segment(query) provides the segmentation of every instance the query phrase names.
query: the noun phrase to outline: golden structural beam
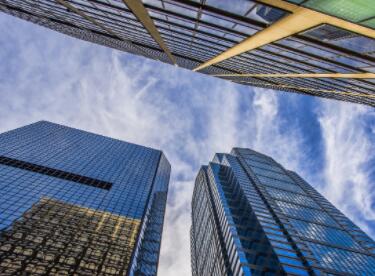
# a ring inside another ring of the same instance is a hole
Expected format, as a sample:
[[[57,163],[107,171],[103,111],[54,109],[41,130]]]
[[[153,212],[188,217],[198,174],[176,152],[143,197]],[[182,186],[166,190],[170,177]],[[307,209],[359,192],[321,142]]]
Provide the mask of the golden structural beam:
[[[172,54],[162,38],[153,21],[149,15],[148,12],[141,1],[139,0],[122,0],[138,19],[148,32],[155,41],[167,55],[174,65],[178,65],[175,58]]]
[[[276,78],[339,78],[348,79],[346,78],[355,79],[371,79],[375,78],[375,73],[351,73],[347,74],[343,73],[295,73],[277,74],[279,73],[274,74],[270,73],[271,74],[216,74],[211,76],[220,77],[253,77]]]
[[[369,94],[354,92],[350,92],[334,90],[322,89],[317,89],[288,85],[277,85],[277,89],[282,88],[290,89],[294,89],[300,91],[313,92],[317,92],[331,94],[336,94],[344,96],[350,96],[362,98],[375,98],[375,94]],[[239,83],[252,84],[254,84],[253,83],[246,81],[239,81]],[[274,87],[274,85],[268,84],[262,84],[262,85]]]
[[[192,71],[197,71],[218,63],[251,50],[255,49],[276,41],[304,31],[322,24],[330,24],[346,30],[360,34],[371,38],[375,38],[375,30],[352,23],[348,21],[337,18],[315,11],[279,0],[257,0],[259,2],[289,11],[291,14],[279,20],[270,26],[256,33],[252,36],[246,39],[197,67]]]

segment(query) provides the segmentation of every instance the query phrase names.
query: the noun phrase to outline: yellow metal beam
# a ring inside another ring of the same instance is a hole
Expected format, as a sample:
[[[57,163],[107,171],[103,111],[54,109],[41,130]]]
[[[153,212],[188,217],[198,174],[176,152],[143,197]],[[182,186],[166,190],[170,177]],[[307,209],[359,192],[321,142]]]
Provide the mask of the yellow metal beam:
[[[325,93],[330,94],[337,94],[341,95],[366,98],[375,98],[375,94],[367,94],[355,92],[348,92],[335,90],[321,89],[316,89],[303,87],[288,85],[274,85],[262,84],[262,85],[266,86],[270,86],[274,89],[277,86],[277,89],[287,88],[288,89],[294,89],[298,91],[315,92]],[[238,81],[240,83],[251,84],[255,85],[253,83],[246,81]]]
[[[148,32],[155,41],[167,55],[174,65],[178,65],[175,58],[172,54],[162,38],[153,21],[149,15],[147,10],[144,6],[142,2],[143,1],[137,0],[122,0],[138,19]]]
[[[271,74],[216,74],[211,76],[220,77],[253,77],[276,78],[332,78],[355,79],[371,79],[375,78],[375,73],[351,73],[347,74],[343,73],[306,73],[308,74],[302,73],[295,73],[279,74],[275,74],[269,73]]]
[[[210,60],[206,62],[194,69],[195,72],[209,66],[223,61],[230,58],[241,54],[248,51],[258,48],[275,41],[289,36],[320,24],[313,16],[313,11],[301,8],[293,14],[287,16],[268,27],[256,33],[252,36],[246,39],[238,44],[227,50]]]
[[[357,33],[373,38],[375,38],[375,30],[365,27],[315,11],[280,0],[257,0],[260,2],[289,11],[291,14],[279,20],[270,26],[256,33],[250,37],[197,67],[193,71],[197,71],[225,60],[241,54],[255,49],[276,41],[304,31],[322,24],[329,24]]]

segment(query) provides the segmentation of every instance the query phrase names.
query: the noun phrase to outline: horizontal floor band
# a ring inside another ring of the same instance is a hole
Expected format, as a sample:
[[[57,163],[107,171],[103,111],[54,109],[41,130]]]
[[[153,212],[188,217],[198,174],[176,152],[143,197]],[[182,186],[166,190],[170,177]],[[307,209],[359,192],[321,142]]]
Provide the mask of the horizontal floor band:
[[[107,190],[110,190],[112,186],[112,183],[106,181],[100,180],[85,176],[64,171],[44,166],[39,165],[24,161],[7,157],[5,156],[0,156],[0,164],[17,168],[41,174],[47,175],[53,177],[75,182],[86,185]]]

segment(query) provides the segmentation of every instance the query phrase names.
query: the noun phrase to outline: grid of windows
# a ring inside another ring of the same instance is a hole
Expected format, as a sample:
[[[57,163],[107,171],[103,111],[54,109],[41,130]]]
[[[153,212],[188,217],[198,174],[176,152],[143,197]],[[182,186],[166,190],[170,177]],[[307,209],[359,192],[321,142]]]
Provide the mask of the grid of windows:
[[[170,171],[170,166],[163,154],[159,151],[144,147],[47,122],[38,122],[0,135],[0,154],[5,161],[0,166],[0,240],[8,243],[18,241],[8,238],[20,227],[27,232],[27,224],[32,228],[39,223],[38,219],[44,222],[46,230],[50,224],[56,226],[61,222],[61,229],[72,222],[66,217],[60,218],[44,211],[29,221],[27,217],[41,206],[44,198],[51,202],[62,210],[86,210],[87,220],[77,220],[77,224],[84,223],[88,232],[84,234],[89,240],[95,232],[88,229],[99,227],[95,223],[90,225],[90,219],[96,221],[96,215],[102,214],[102,224],[109,224],[111,217],[137,222],[137,226],[132,233],[133,241],[123,248],[127,252],[119,256],[127,263],[121,263],[108,274],[123,274],[130,269],[133,273],[136,269],[155,275],[157,267]],[[33,255],[25,257],[13,251],[12,264],[23,261],[21,268],[7,265],[8,261],[0,256],[0,270],[16,269],[16,274],[22,274],[31,262],[35,269],[39,259]],[[59,266],[58,259],[54,258],[42,264],[46,270]],[[76,236],[69,236],[71,232],[77,232],[78,236],[84,229],[72,227],[62,238],[71,240]],[[80,267],[75,260],[73,263],[64,263],[63,271],[71,271]],[[92,265],[83,265],[88,269],[102,269],[104,265],[93,261]],[[45,233],[44,239],[60,239],[59,234]],[[34,245],[48,253],[51,248],[42,245]],[[108,244],[102,249],[110,255],[112,246]],[[61,253],[69,255],[67,247],[61,247]],[[84,255],[85,247],[81,246],[77,254]],[[26,228],[19,226],[24,222]],[[130,227],[123,231],[131,231]]]
[[[291,178],[284,173],[282,172],[276,172],[265,169],[260,168],[256,167],[253,167],[252,169],[257,176],[262,176],[271,178],[283,181],[290,182],[288,183],[292,182]]]
[[[333,245],[336,245],[341,247],[345,247],[362,250],[362,247],[346,232],[339,229],[325,226],[316,224],[309,222],[293,219],[288,219],[291,223],[298,232],[301,238],[305,238],[312,239]]]
[[[277,172],[281,173],[282,171],[279,167],[271,165],[268,163],[266,163],[263,161],[253,160],[254,157],[246,157],[245,159],[247,164],[252,167],[266,170],[270,171]]]
[[[278,188],[289,191],[303,194],[304,192],[300,187],[290,182],[287,182],[271,178],[259,175],[257,175],[257,177],[262,184],[268,186],[276,188]]]
[[[236,0],[236,5],[229,1],[155,0],[142,0],[143,4],[157,31],[179,66],[192,69],[288,16],[291,12],[250,0]],[[324,24],[254,49],[206,68],[202,72],[207,74],[316,73],[375,73],[375,64],[374,39],[333,26]],[[170,58],[147,30],[139,19],[122,0],[61,0],[57,1],[47,0],[9,0],[0,2],[0,10],[7,13],[30,21],[78,38],[108,46],[120,50],[171,63]],[[240,77],[221,76],[235,82],[251,85],[374,105],[374,79],[301,78]],[[305,7],[343,18],[370,28],[374,27],[374,11],[368,0],[359,0],[367,4],[358,5],[349,0],[331,1],[333,5],[323,4],[328,1],[309,0],[301,4]],[[353,7],[351,14],[341,13],[349,10],[347,6]],[[366,5],[370,7],[363,10]]]
[[[334,219],[329,215],[325,212],[318,210],[297,205],[290,203],[285,202],[276,200],[277,204],[284,214],[293,217],[304,220],[309,220],[307,221],[315,222],[328,225],[331,226],[338,226]]]
[[[201,170],[197,178],[193,196],[192,209],[193,219],[191,235],[191,243],[193,248],[201,248],[208,242],[199,242],[205,240],[216,240],[221,246],[222,251],[227,260],[227,265],[231,270],[233,275],[253,275],[266,270],[274,274],[287,272],[302,275],[309,275],[297,251],[290,245],[288,237],[284,233],[283,228],[278,225],[264,201],[257,194],[255,187],[251,185],[245,173],[236,159],[228,154],[215,159],[224,165],[211,164],[206,168]],[[192,250],[192,262],[194,275],[205,275],[208,273],[198,273],[211,267],[205,256],[210,255],[212,244],[198,251]],[[217,212],[218,220],[212,222],[219,236],[212,235],[211,228],[206,225],[211,220],[203,215],[212,208],[212,212]],[[203,198],[201,190],[205,185],[212,190],[212,194],[207,193],[206,197],[211,198],[211,202]],[[202,175],[206,175],[207,181],[203,180]],[[216,272],[209,275],[223,275]]]
[[[225,255],[225,249],[223,245],[223,240],[220,235],[220,231],[217,226],[217,215],[216,213],[210,204],[210,194],[207,182],[206,168],[203,168],[199,174],[197,180],[200,183],[195,186],[192,205],[192,216],[191,239],[192,261],[192,269],[193,275],[231,275],[231,269],[228,265],[228,262]]]
[[[375,275],[375,260],[374,256],[370,256],[362,254],[336,248],[313,243],[308,243],[308,244],[316,258],[319,260],[319,263],[322,267],[332,269],[340,272],[344,272],[351,273],[355,275]]]
[[[251,208],[249,203],[246,199],[246,192],[242,192],[240,187],[242,186],[235,177],[231,171],[226,169],[226,167],[221,167],[218,176],[219,183],[215,184],[221,186],[224,192],[223,196],[227,199],[229,209],[236,227],[236,233],[241,243],[246,257],[246,261],[250,266],[253,265],[253,271],[256,273],[265,269],[276,272],[280,269],[280,265],[277,260],[275,255],[270,246],[270,242],[264,237],[279,239],[285,238],[282,232],[271,228],[262,228],[256,219],[256,215],[267,217],[272,216],[261,201],[256,201]],[[298,260],[286,257],[285,259],[285,263],[298,262]]]
[[[282,190],[269,187],[265,187],[269,195],[273,198],[282,201],[286,201],[292,203],[318,209],[322,209],[321,208],[312,198],[299,194],[289,192]]]
[[[206,185],[212,188],[212,203],[198,196],[198,190],[203,186],[199,175],[196,181],[192,205],[193,211],[193,224],[191,234],[192,246],[199,244],[195,238],[213,240],[225,240],[221,246],[231,268],[234,276],[240,274],[235,271],[236,266],[249,268],[250,272],[242,272],[243,275],[254,275],[261,271],[267,271],[274,275],[277,270],[280,274],[287,273],[294,275],[370,275],[374,274],[375,258],[373,251],[373,241],[295,173],[284,169],[271,158],[249,149],[234,148],[230,154],[216,154],[213,160],[204,171],[209,177]],[[206,211],[209,206],[212,212],[217,212],[218,220],[213,223],[219,234],[215,237],[211,232],[211,228],[206,226],[208,219],[202,218],[202,214]],[[192,250],[192,260],[194,275],[202,275],[196,268],[196,264],[201,256],[208,253],[206,248],[198,255]],[[205,269],[205,262],[200,262],[201,269]],[[210,275],[223,275],[218,272]]]
[[[97,211],[43,197],[40,202],[33,205],[22,217],[13,224],[12,228],[0,234],[0,274],[5,275],[15,275],[21,272],[33,275],[71,275],[75,274],[84,275],[92,275],[96,274],[107,275],[117,275],[126,274],[141,220],[135,220],[105,212]]]

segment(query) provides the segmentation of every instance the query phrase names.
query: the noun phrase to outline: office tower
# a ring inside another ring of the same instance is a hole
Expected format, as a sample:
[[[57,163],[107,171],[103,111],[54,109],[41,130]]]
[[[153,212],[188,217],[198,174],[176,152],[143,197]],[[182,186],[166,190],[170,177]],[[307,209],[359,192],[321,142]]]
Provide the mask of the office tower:
[[[0,275],[156,275],[170,171],[169,163],[161,151],[90,133],[48,122],[42,121],[0,134]]]
[[[375,106],[375,6],[372,0],[292,0],[288,1],[274,0],[119,0],[0,0],[0,9],[4,12],[71,36],[193,70],[243,84],[342,100]]]
[[[299,176],[294,172],[285,169],[272,158],[249,149],[234,148],[230,154],[216,154],[212,162],[200,169],[195,184],[192,203],[191,256],[193,275],[375,275],[375,242]]]

